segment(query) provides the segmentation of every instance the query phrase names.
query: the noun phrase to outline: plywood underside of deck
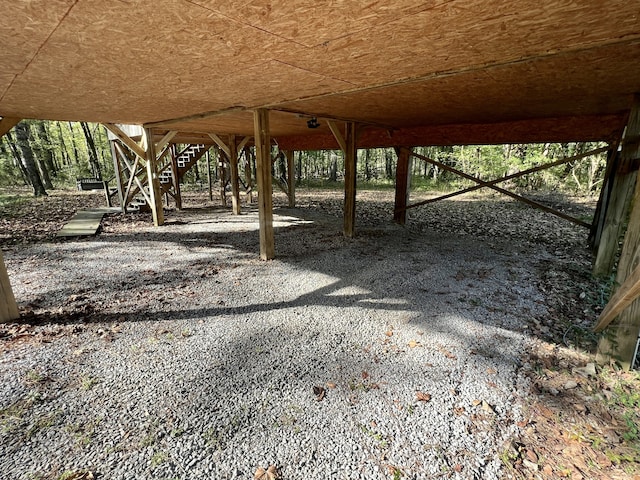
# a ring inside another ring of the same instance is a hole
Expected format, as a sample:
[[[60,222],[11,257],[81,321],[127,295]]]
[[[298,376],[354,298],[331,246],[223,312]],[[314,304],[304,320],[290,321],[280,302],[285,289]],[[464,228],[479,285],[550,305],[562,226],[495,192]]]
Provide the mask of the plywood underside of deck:
[[[495,0],[384,0],[366,4],[344,1],[312,2],[297,0],[134,2],[102,2],[98,0],[56,0],[15,2],[0,0],[4,13],[0,22],[0,116],[12,117],[145,124],[183,133],[253,134],[252,108],[272,108],[271,135],[289,145],[325,145],[330,134],[324,122],[318,130],[309,130],[305,124],[310,115],[358,122],[370,126],[363,139],[372,144],[391,143],[391,138],[406,143],[418,134],[432,144],[463,143],[465,131],[477,142],[607,139],[618,134],[635,92],[640,91],[640,1],[587,1],[517,0],[509,3]]]

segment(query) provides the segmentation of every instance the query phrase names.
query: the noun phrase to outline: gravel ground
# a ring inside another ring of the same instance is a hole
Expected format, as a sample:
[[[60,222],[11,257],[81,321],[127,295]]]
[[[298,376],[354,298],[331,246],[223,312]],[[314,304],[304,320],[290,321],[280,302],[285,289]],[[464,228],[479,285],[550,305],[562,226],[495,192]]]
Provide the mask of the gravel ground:
[[[252,478],[257,467],[275,466],[281,479],[489,479],[504,478],[500,456],[509,440],[518,435],[529,388],[527,357],[532,319],[547,315],[546,301],[536,282],[536,272],[572,246],[555,242],[555,222],[549,221],[549,233],[513,229],[514,235],[464,233],[450,213],[451,233],[426,221],[403,227],[393,225],[373,207],[359,216],[357,238],[348,241],[341,235],[341,218],[301,194],[299,209],[276,209],[276,261],[258,261],[257,212],[249,206],[239,218],[214,207],[170,213],[166,227],[154,230],[145,223],[116,217],[106,222],[101,236],[83,240],[36,244],[4,252],[17,299],[42,324],[35,330],[0,345],[0,479],[60,478],[65,472],[88,470],[101,479],[219,479]],[[507,211],[523,214],[514,203]]]

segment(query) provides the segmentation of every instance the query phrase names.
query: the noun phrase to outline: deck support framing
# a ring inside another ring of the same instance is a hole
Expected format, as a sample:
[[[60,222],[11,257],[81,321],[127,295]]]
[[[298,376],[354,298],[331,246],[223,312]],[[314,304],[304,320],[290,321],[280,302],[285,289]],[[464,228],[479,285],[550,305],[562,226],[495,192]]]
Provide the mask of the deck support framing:
[[[269,122],[269,110],[265,109],[258,109],[254,111],[254,128],[256,155],[256,163],[258,190],[259,220],[260,246],[260,256],[262,260],[269,260],[275,258],[275,250],[273,220],[272,185],[271,170],[271,146]]]
[[[405,225],[407,218],[407,207],[409,200],[411,181],[412,159],[411,150],[406,149],[396,148],[397,162],[396,173],[394,210],[393,221],[401,225]]]
[[[620,164],[616,170],[616,175],[620,178],[614,178],[611,203],[608,209],[605,227],[598,251],[604,258],[615,257],[617,252],[619,233],[628,217],[628,224],[624,238],[616,274],[616,284],[620,286],[619,290],[632,289],[638,266],[640,265],[640,184],[637,180],[637,172],[640,155],[640,96],[636,94],[629,118],[620,156]],[[609,323],[598,343],[596,361],[601,364],[607,364],[615,360],[626,370],[632,368],[640,331],[640,298],[635,298],[614,320]],[[629,191],[633,192],[629,200]],[[616,292],[612,298],[616,298]]]

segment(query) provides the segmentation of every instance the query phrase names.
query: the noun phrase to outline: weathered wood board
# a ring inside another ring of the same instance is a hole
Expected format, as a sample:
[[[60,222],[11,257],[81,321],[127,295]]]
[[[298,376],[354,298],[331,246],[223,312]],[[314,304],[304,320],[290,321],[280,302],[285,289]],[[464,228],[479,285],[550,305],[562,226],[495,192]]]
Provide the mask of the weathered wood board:
[[[79,210],[73,218],[59,231],[56,236],[58,238],[73,237],[92,236],[96,234],[101,223],[103,216],[108,213],[115,213],[121,210],[118,208],[97,208],[93,209]]]

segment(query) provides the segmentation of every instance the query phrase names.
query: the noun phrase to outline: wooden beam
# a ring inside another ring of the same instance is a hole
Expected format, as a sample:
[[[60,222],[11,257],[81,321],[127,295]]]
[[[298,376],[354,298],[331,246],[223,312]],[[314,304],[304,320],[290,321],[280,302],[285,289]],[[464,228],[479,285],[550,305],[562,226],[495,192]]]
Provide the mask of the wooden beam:
[[[640,149],[637,143],[631,142],[626,142],[626,138],[637,135],[640,131],[640,95],[635,95],[628,121],[622,148],[613,179],[609,201],[593,268],[593,275],[607,277],[611,275],[619,248],[619,239],[623,231],[629,210],[637,178],[638,162],[640,155]]]
[[[166,127],[180,123],[216,117],[230,113],[249,110],[248,108],[235,106],[220,110],[203,112],[199,113],[165,120],[154,122],[150,122],[143,125],[146,128],[153,128]]]
[[[162,138],[159,142],[156,143],[156,151],[160,151],[175,137],[178,132],[179,131],[168,131]]]
[[[287,187],[288,205],[290,209],[295,207],[295,162],[294,160],[295,152],[290,150],[282,151],[285,156],[287,160]]]
[[[116,149],[116,142],[114,139],[109,141],[114,167],[114,173],[118,190],[119,199],[122,213],[126,213],[125,191],[122,179],[122,166],[120,161],[118,158],[118,153]]]
[[[237,148],[237,152],[240,154],[243,150],[251,138],[250,136],[245,136],[239,143]]]
[[[0,138],[10,131],[14,126],[18,124],[21,120],[20,118],[12,117],[2,117],[0,120]]]
[[[613,182],[614,172],[616,171],[619,158],[618,149],[619,141],[611,142],[603,180],[593,219],[591,230],[588,238],[588,242],[593,251],[596,255],[598,251],[611,196],[611,191]]]
[[[19,318],[19,312],[11,286],[1,250],[0,251],[0,322],[8,322],[16,320]]]
[[[590,228],[591,225],[583,221],[558,211],[552,208],[534,201],[526,198],[504,189],[496,186],[488,182],[483,181],[479,179],[447,165],[424,156],[413,152],[410,154],[415,157],[444,169],[462,177],[473,181],[484,187],[490,188],[501,193],[533,207],[554,215],[586,228]]]
[[[548,169],[553,167],[571,162],[585,157],[598,154],[607,151],[610,147],[603,147],[591,150],[587,152],[569,157],[564,158],[557,161],[542,165],[501,177],[497,179],[485,182],[488,185],[494,185],[532,173]],[[480,184],[434,198],[414,203],[405,207],[406,209],[410,209],[436,202],[474,191],[485,187],[485,184]]]
[[[107,129],[119,139],[130,149],[145,163],[147,159],[147,155],[144,149],[119,128],[117,125],[109,123],[105,123],[104,126]]]
[[[260,255],[263,260],[273,259],[275,255],[273,220],[272,187],[271,172],[271,146],[269,124],[269,111],[265,109],[259,109],[254,111],[254,122],[256,153],[257,170],[259,214],[260,234]]]
[[[336,123],[334,121],[329,120],[327,123],[340,148],[344,152],[346,152],[347,146],[345,139]]]
[[[158,174],[156,153],[152,130],[149,128],[144,128],[144,137],[146,141],[147,179],[149,190],[150,206],[152,211],[153,221],[156,227],[164,224],[164,215],[162,201],[162,196]]]
[[[177,210],[182,210],[182,205],[181,188],[180,181],[179,166],[177,160],[178,153],[177,150],[176,145],[171,145],[171,157],[172,179],[175,194],[174,199],[176,206]],[[210,170],[209,172],[209,178],[210,176]]]
[[[597,333],[603,330],[622,312],[634,301],[640,296],[640,265],[638,265],[631,273],[622,285],[615,292],[600,315],[596,324],[592,330]]]
[[[636,299],[610,324],[598,344],[596,359],[600,364],[606,364],[613,360],[617,360],[626,371],[633,366],[634,355],[640,331],[640,299]],[[636,267],[640,264],[640,182],[635,181],[634,175],[635,186],[631,204],[631,210],[616,273],[616,284],[623,286],[627,283],[627,279],[631,278],[631,284],[636,283],[633,279]],[[627,126],[627,133],[630,137],[640,134],[640,95],[636,95]],[[640,157],[640,144],[628,143],[623,146],[621,154],[621,163],[636,163]],[[619,209],[625,218],[626,209]],[[604,245],[604,235],[600,246],[601,250]],[[625,192],[620,192],[622,197]],[[625,222],[623,217],[620,221]],[[623,187],[627,186],[625,181]]]
[[[396,153],[398,158],[396,171],[395,190],[395,196],[394,221],[403,226],[406,222],[406,213],[409,195],[411,174],[411,151],[407,149],[396,149]]]
[[[234,215],[240,215],[241,211],[240,195],[239,190],[238,154],[236,139],[236,135],[229,135],[228,140],[229,144],[230,178],[232,193],[232,211]]]
[[[230,151],[229,147],[217,134],[213,133],[209,133],[208,135],[218,146],[226,155],[229,159],[230,157]]]
[[[355,234],[356,193],[357,152],[356,139],[356,124],[352,122],[346,124],[346,133],[344,141],[345,145],[344,155],[345,167],[345,178],[344,219],[343,232],[346,237],[353,238]]]

